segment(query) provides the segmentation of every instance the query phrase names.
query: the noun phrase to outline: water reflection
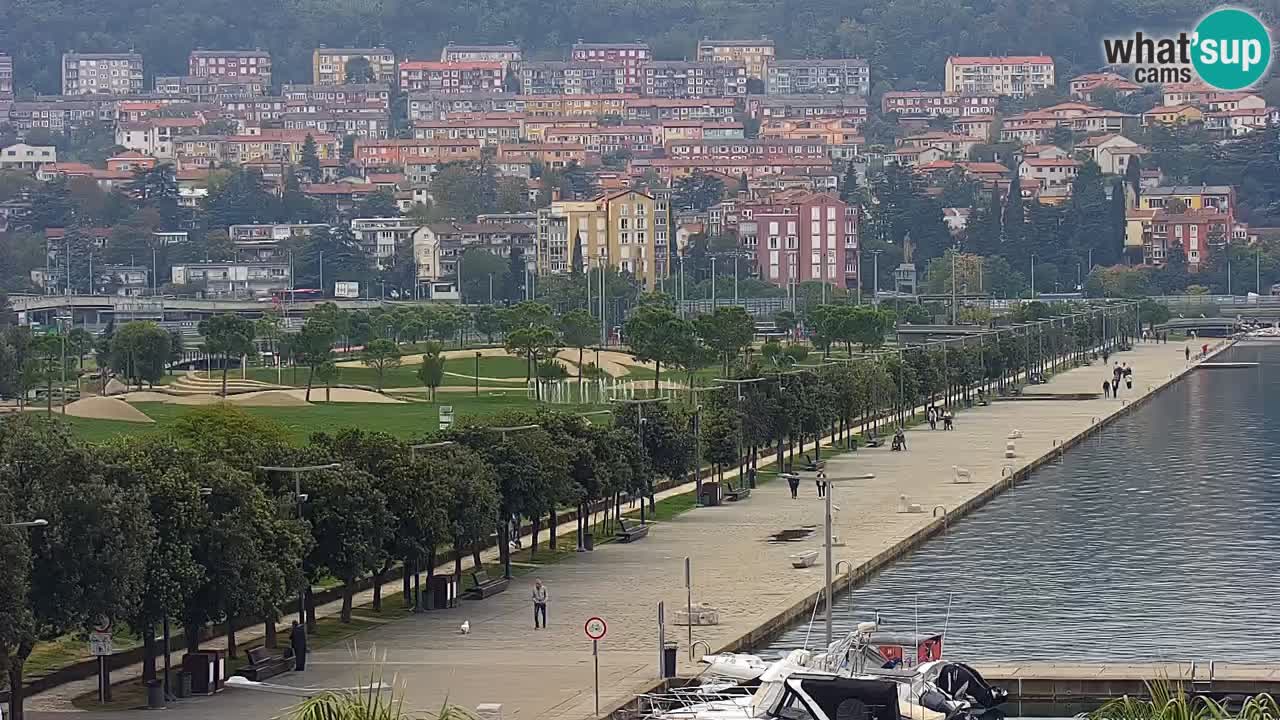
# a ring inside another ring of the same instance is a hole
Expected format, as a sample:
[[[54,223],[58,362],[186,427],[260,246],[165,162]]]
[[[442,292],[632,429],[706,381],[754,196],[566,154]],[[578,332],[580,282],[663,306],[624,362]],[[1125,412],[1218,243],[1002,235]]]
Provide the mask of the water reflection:
[[[1150,661],[1187,660],[1273,661],[1280,642],[1280,621],[1271,613],[1280,577],[1280,344],[1240,346],[1221,359],[1262,363],[1255,369],[1198,371],[1092,439],[1068,452],[1064,465],[1046,467],[1014,491],[1005,494],[848,595],[837,598],[835,622],[840,633],[879,610],[892,629],[911,630],[918,598],[921,629],[941,630],[949,591],[956,593],[947,636],[947,655],[968,660]],[[788,631],[761,650],[783,651],[804,645],[805,626]]]

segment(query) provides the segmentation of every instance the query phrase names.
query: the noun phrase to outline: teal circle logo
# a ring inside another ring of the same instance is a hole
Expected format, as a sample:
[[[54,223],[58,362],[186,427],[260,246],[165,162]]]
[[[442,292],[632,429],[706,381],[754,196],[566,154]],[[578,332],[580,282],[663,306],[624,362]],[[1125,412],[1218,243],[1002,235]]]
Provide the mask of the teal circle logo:
[[[1252,86],[1264,76],[1271,59],[1271,43],[1267,27],[1252,13],[1237,8],[1225,8],[1214,11],[1203,18],[1196,27],[1192,42],[1192,62],[1201,79],[1209,85],[1222,90],[1238,90]]]

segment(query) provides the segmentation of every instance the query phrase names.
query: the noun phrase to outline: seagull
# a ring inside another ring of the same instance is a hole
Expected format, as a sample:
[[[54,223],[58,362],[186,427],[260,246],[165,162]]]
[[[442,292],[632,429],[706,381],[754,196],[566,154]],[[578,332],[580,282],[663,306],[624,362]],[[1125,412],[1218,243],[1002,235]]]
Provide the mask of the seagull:
[[[461,625],[459,629],[460,634],[465,635],[469,634],[470,630],[470,624],[469,620],[465,620]]]

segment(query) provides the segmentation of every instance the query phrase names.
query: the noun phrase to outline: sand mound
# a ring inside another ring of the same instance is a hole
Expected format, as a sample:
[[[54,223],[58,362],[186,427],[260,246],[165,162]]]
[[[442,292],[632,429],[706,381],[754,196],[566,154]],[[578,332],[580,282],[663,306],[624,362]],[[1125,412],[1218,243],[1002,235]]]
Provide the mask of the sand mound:
[[[113,377],[106,383],[104,395],[109,396],[113,396],[123,394],[128,392],[130,388]]]
[[[97,397],[89,397],[74,402],[66,405],[66,414],[77,417],[95,419],[143,423],[154,423],[152,419],[126,402],[117,398]]]
[[[230,396],[225,400],[233,404],[257,407],[304,407],[309,405],[304,399],[290,391],[271,391],[248,393],[241,395]]]
[[[184,396],[170,397],[166,402],[177,405],[186,405],[199,406],[216,404],[220,402],[221,398],[217,396],[206,394],[197,394]]]
[[[396,404],[404,401],[371,391],[351,388],[332,388],[329,394],[329,402],[385,404]],[[313,388],[312,393],[313,400],[317,397],[317,390],[323,398],[324,388]]]
[[[147,402],[171,402],[177,399],[175,396],[159,392],[151,391],[135,391],[120,396],[119,399],[123,400],[130,403]]]

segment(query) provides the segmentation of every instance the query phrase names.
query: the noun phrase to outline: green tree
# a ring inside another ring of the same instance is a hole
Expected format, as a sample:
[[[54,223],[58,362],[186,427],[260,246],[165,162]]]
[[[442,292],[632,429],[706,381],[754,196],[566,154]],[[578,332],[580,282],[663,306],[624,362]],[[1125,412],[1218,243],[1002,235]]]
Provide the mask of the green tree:
[[[485,335],[488,343],[492,343],[494,335],[502,331],[505,324],[504,313],[498,308],[491,305],[485,305],[475,309],[473,313],[473,323],[476,331]]]
[[[598,338],[595,320],[587,310],[577,309],[565,314],[560,321],[561,335],[566,346],[579,349],[578,368],[578,378],[580,382],[583,378],[584,356],[585,348]]]
[[[221,395],[226,396],[227,374],[232,357],[243,357],[254,351],[254,325],[251,320],[229,313],[224,313],[199,322],[198,331],[204,339],[202,350],[211,355],[219,355],[222,359]],[[164,357],[168,356],[167,336]]]
[[[743,307],[718,307],[714,313],[700,316],[694,322],[694,328],[707,347],[711,348],[722,360],[724,374],[728,375],[730,363],[749,346],[754,336],[754,321]]]
[[[157,324],[149,321],[136,321],[123,324],[113,335],[111,340],[110,369],[140,387],[144,381],[152,385],[164,376],[172,355],[172,336]]]
[[[343,582],[340,618],[342,623],[351,623],[352,600],[357,580],[381,567],[387,536],[394,526],[387,499],[372,476],[364,471],[344,469],[312,473],[303,479],[303,491],[309,495],[304,514],[311,527],[313,543],[304,560],[304,568],[314,584],[327,575],[337,578]],[[310,624],[315,609],[307,591],[308,619]]]
[[[344,78],[346,84],[366,84],[376,82],[376,76],[373,68],[368,58],[364,56],[354,56],[347,60],[344,67]]]
[[[295,359],[309,368],[305,396],[305,400],[309,402],[313,380],[316,376],[317,369],[331,361],[336,334],[333,325],[323,319],[309,318],[304,325],[294,341],[293,348]]]
[[[659,389],[661,369],[664,364],[673,364],[677,358],[676,351],[693,332],[693,327],[667,306],[649,303],[643,305],[624,323],[623,332],[630,350],[637,360],[654,363],[654,389]]]
[[[429,389],[432,403],[436,400],[436,390],[443,382],[444,376],[445,360],[442,353],[443,347],[439,342],[428,342],[423,347],[423,358],[417,373],[417,377],[422,384]]]
[[[530,324],[513,328],[507,334],[505,340],[505,348],[512,354],[525,358],[526,362],[526,382],[534,380],[534,370],[540,361],[554,355],[557,349],[556,344],[557,340],[556,333],[546,324]],[[540,400],[540,383],[534,383],[535,397]]]
[[[720,178],[696,171],[676,180],[672,189],[672,202],[679,208],[691,208],[702,211],[717,203],[722,199],[724,192],[724,185]]]
[[[318,182],[322,176],[321,171],[321,162],[319,156],[316,142],[313,135],[309,132],[305,138],[302,149],[301,162],[302,167],[308,174],[308,179],[312,182]]]
[[[368,343],[362,353],[361,360],[367,366],[375,369],[378,378],[377,391],[382,393],[385,371],[389,368],[399,367],[401,360],[401,353],[397,344],[392,340],[380,338]]]

